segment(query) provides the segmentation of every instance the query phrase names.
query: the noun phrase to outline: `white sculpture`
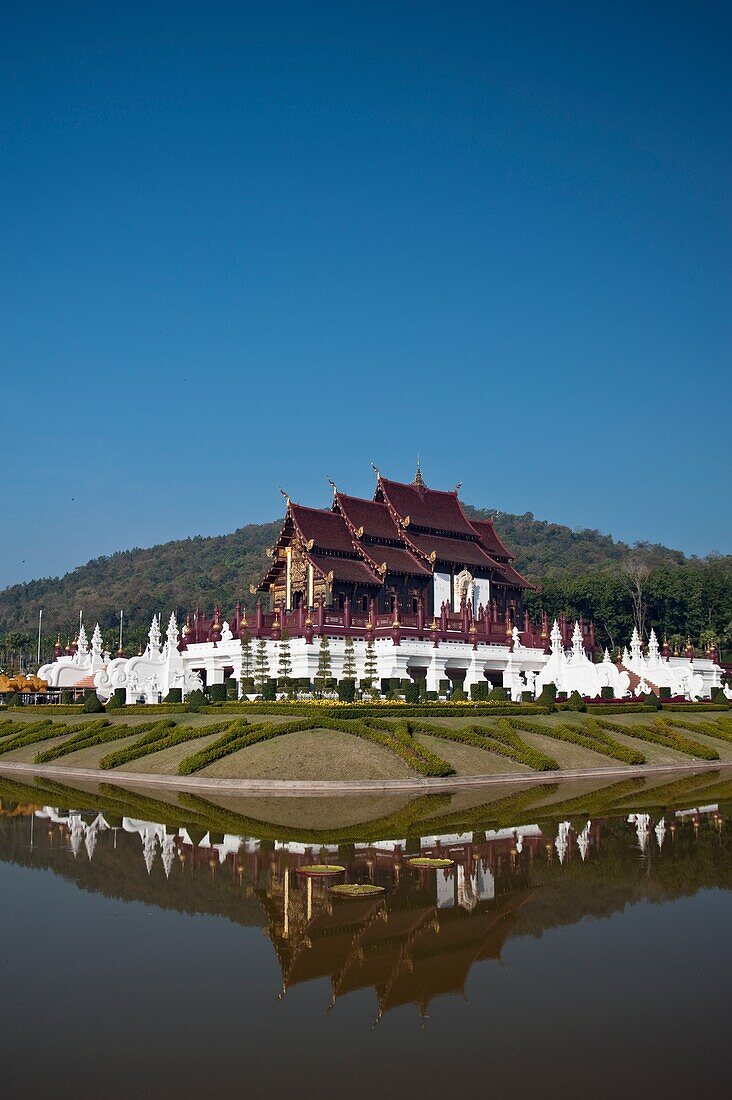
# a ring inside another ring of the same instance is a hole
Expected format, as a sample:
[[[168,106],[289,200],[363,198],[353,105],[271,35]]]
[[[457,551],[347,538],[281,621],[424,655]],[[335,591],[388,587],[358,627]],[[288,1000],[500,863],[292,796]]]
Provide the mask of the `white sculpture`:
[[[221,630],[221,641],[224,642],[233,641],[233,633],[228,622],[229,621],[224,620]]]

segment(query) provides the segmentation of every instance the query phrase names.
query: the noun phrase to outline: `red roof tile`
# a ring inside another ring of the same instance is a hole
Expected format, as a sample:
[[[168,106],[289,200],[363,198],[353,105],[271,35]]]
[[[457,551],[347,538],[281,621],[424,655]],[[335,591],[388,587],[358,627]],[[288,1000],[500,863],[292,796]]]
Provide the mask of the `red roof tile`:
[[[436,551],[436,559],[455,564],[472,565],[486,568],[501,569],[498,565],[481,547],[479,543],[473,541],[421,533],[412,533],[409,529],[406,534],[410,542],[428,558]]]
[[[489,554],[496,555],[513,560],[513,556],[507,548],[497,533],[491,520],[485,520],[471,519],[470,524],[479,537],[483,545]]]
[[[464,514],[456,492],[447,492],[430,489],[412,484],[405,484],[379,478],[377,494],[381,491],[388,502],[401,519],[409,518],[412,525],[433,530],[441,530],[473,536],[475,532]]]
[[[314,509],[291,503],[289,509],[306,545],[311,539],[315,548],[351,554],[355,552],[351,535],[347,525],[340,514],[328,510]]]
[[[369,535],[375,538],[401,540],[401,534],[384,503],[350,496],[338,492],[336,501],[342,512],[348,519],[356,530],[363,527],[365,535]]]
[[[382,579],[380,575],[373,572],[366,562],[356,558],[349,558],[321,555],[314,552],[307,555],[314,565],[325,577],[332,571],[335,579],[343,581],[372,585],[382,585]]]

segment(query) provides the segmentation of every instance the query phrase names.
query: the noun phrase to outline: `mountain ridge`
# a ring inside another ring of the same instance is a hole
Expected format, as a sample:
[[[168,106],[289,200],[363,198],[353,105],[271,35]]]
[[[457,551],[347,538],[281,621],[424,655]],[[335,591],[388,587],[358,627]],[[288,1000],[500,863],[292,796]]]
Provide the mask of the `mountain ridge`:
[[[51,632],[73,633],[81,607],[90,621],[99,621],[103,629],[111,629],[118,620],[120,607],[124,609],[127,627],[146,627],[153,611],[182,613],[198,605],[209,610],[218,600],[226,614],[238,598],[250,609],[255,601],[248,588],[267,570],[266,550],[277,537],[282,520],[248,525],[224,535],[189,537],[147,547],[138,547],[95,558],[62,575],[14,584],[0,591],[0,632],[31,631],[37,626],[38,607],[44,608],[44,629]],[[569,574],[586,573],[620,565],[640,549],[655,566],[681,566],[697,560],[662,545],[628,544],[592,529],[576,529],[535,518],[531,512],[517,515],[465,505],[466,512],[474,518],[495,517],[497,529],[516,558],[516,565],[535,585]]]

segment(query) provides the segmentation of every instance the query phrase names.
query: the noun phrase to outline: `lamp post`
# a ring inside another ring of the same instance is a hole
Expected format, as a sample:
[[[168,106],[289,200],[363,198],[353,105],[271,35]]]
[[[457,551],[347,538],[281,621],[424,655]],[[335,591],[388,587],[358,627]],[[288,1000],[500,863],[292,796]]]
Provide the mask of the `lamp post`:
[[[43,610],[41,607],[39,610],[38,637],[37,646],[37,663],[40,667],[41,651],[41,644],[42,624],[42,620]]]

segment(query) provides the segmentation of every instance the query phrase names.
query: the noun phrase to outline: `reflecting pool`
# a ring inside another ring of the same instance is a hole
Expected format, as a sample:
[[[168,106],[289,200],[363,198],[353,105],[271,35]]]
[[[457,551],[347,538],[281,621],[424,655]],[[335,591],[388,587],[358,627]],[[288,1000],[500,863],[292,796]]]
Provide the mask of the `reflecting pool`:
[[[730,955],[727,938],[732,922],[732,778],[723,770],[659,779],[515,785],[415,798],[222,798],[110,785],[73,787],[44,778],[22,782],[0,773],[0,918],[4,1006],[1,1031],[3,1093],[8,1096],[198,1097],[203,1096],[444,1097],[468,1090],[491,1096],[680,1096],[725,1093],[729,1086]],[[420,867],[410,862],[417,856],[439,858],[446,865]]]

